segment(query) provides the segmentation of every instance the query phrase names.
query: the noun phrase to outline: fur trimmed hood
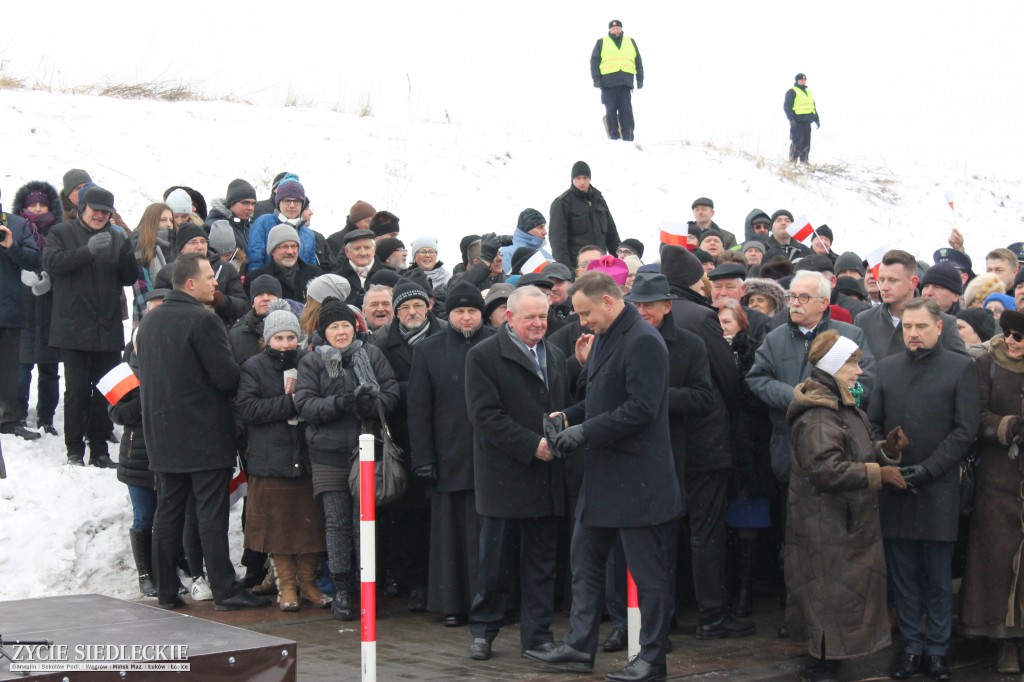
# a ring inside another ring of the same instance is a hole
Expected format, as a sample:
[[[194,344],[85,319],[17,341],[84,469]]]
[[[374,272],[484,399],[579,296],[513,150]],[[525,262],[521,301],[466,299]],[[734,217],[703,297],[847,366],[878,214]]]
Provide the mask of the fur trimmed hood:
[[[36,191],[40,191],[46,193],[49,199],[50,211],[53,215],[56,223],[64,222],[64,209],[62,203],[60,194],[56,188],[48,182],[42,181],[30,181],[17,190],[11,208],[11,213],[17,215],[25,208],[25,200],[29,194]]]

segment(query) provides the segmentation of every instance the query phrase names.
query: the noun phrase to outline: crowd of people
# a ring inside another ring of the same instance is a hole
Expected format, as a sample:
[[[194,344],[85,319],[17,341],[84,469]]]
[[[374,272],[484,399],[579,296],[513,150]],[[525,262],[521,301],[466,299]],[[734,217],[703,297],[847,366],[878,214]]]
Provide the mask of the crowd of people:
[[[360,538],[352,469],[361,433],[398,447],[407,484],[400,497],[382,507],[377,548],[384,595],[406,598],[409,610],[437,612],[446,627],[470,626],[470,658],[486,661],[504,623],[519,621],[523,655],[549,667],[592,671],[596,652],[626,649],[626,567],[637,581],[642,617],[641,652],[608,680],[662,680],[680,603],[694,599],[700,640],[750,636],[759,568],[780,563],[787,608],[779,634],[808,644],[808,680],[835,680],[841,661],[888,648],[896,631],[903,642],[891,676],[951,679],[947,656],[952,631],[996,642],[998,671],[1019,674],[1024,595],[1020,572],[1024,403],[1024,242],[991,250],[978,274],[958,231],[926,261],[904,250],[889,250],[877,265],[832,244],[856,236],[821,225],[799,242],[790,210],[751,210],[735,231],[716,225],[713,199],[696,198],[686,234],[665,229],[657,246],[621,237],[607,200],[591,183],[590,165],[580,160],[547,214],[526,207],[512,235],[466,235],[459,243],[461,263],[445,265],[435,235],[420,234],[406,243],[397,215],[356,200],[343,227],[327,236],[313,229],[311,202],[297,174],[281,172],[262,202],[250,182],[237,178],[212,202],[190,186],[173,186],[130,227],[115,210],[115,197],[79,168],[65,173],[60,189],[42,180],[21,186],[0,230],[0,432],[29,440],[56,435],[60,364],[64,364],[63,436],[69,465],[114,468],[128,489],[134,517],[129,539],[142,592],[166,608],[186,607],[185,595],[214,601],[219,610],[258,608],[329,608],[339,621],[359,617],[353,562]],[[248,474],[241,581],[228,550],[229,485],[237,462]],[[110,405],[96,384],[122,362],[140,384]],[[557,642],[550,627],[557,607],[570,613],[570,631]],[[116,462],[109,456],[116,423],[123,427]],[[606,610],[612,631],[599,643],[598,626]],[[29,399],[34,368],[37,384],[33,429]],[[953,577],[963,577],[954,610]]]

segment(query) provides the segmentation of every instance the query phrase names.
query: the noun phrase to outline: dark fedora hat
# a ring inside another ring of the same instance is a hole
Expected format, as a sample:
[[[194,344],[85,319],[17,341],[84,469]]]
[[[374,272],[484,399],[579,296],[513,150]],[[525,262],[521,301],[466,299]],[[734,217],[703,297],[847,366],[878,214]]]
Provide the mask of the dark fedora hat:
[[[664,274],[652,272],[637,272],[632,288],[626,298],[633,303],[647,303],[665,300],[674,300],[678,297],[670,293],[668,281]]]

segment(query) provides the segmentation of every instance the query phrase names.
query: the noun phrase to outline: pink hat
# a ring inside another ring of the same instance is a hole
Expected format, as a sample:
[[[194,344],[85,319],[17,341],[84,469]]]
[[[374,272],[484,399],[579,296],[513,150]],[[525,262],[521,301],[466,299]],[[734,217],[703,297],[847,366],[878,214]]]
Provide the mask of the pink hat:
[[[606,255],[589,263],[588,271],[596,270],[608,274],[619,286],[623,286],[626,282],[629,272],[628,266],[623,260],[610,255]]]

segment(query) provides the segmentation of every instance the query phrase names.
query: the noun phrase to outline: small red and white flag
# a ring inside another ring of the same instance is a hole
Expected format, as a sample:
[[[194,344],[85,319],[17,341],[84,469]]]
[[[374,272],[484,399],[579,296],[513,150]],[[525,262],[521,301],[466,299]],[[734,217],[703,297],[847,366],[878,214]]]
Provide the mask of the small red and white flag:
[[[129,392],[140,385],[138,379],[127,363],[119,363],[97,382],[97,389],[101,392],[111,405],[115,405]]]
[[[687,223],[679,223],[664,221],[660,226],[660,241],[665,244],[686,247],[689,230]]]
[[[808,241],[815,232],[813,227],[809,220],[802,214],[799,219],[791,223],[786,229],[791,238],[801,243]]]
[[[239,466],[229,483],[229,493],[230,505],[233,506],[241,499],[245,497],[247,493],[247,477],[245,471]]]
[[[540,273],[550,261],[545,258],[542,252],[538,250],[525,262],[521,268],[521,273],[524,275],[534,273]]]
[[[885,254],[893,248],[890,244],[886,244],[873,250],[867,254],[866,259],[869,268],[877,281],[879,274],[879,267],[881,264]]]
[[[946,202],[952,210],[955,210],[954,205],[954,195],[952,190],[948,190],[945,194],[944,198]]]

